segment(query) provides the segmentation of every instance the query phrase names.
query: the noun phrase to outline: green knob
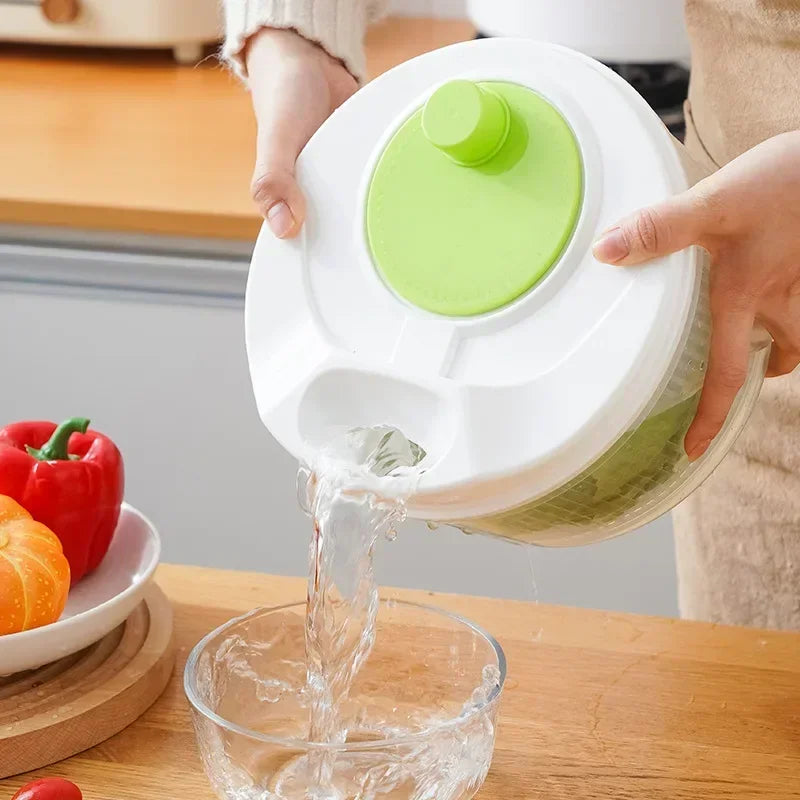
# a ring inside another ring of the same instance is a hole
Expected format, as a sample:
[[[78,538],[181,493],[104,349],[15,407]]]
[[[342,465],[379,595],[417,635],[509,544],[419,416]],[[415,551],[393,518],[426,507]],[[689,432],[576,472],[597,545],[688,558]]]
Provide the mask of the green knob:
[[[422,116],[422,128],[428,141],[445,153],[455,162],[464,166],[477,166],[489,160],[499,151],[507,138],[510,125],[510,112],[505,100],[492,91],[467,80],[453,80],[439,87],[426,102]]]

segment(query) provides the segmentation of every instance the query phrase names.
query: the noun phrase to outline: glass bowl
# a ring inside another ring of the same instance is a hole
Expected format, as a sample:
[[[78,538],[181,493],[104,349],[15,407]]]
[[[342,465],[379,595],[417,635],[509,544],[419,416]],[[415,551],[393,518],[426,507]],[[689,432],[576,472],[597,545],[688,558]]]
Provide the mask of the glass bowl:
[[[219,797],[236,800],[464,800],[473,797],[485,779],[493,754],[497,711],[507,668],[502,648],[490,635],[466,619],[435,608],[387,599],[379,604],[374,648],[356,678],[341,714],[347,734],[337,743],[308,742],[309,712],[304,641],[305,603],[258,610],[228,622],[197,643],[185,667],[184,684],[206,773]]]

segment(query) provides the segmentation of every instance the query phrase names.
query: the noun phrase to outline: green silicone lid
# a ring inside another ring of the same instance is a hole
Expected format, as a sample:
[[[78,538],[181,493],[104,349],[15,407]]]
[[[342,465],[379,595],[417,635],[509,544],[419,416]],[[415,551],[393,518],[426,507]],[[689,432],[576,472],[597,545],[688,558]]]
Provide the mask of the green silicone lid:
[[[392,137],[378,161],[368,191],[366,207],[366,232],[374,263],[387,284],[410,303],[434,313],[451,316],[471,316],[491,312],[515,300],[537,283],[556,262],[573,232],[582,201],[583,179],[580,151],[572,131],[560,113],[540,95],[519,85],[499,82],[475,83],[458,79],[442,86],[431,95],[424,108],[412,115]]]

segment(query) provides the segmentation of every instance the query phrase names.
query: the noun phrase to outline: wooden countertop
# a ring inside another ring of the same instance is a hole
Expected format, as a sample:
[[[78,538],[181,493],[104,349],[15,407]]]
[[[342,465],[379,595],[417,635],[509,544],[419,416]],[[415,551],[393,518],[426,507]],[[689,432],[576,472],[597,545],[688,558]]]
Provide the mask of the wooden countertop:
[[[0,156],[0,223],[66,226],[75,228],[253,240],[260,224],[248,193],[254,150],[254,124],[247,91],[213,58],[196,67],[175,66],[168,54],[105,51],[0,45],[0,108],[2,112]],[[369,33],[367,45],[370,76],[419,54],[473,36],[469,23],[459,21],[395,18],[375,26]]]
[[[789,800],[800,797],[800,636],[505,601],[404,591],[391,594],[438,605],[472,618],[495,635],[505,649],[509,664],[494,762],[480,800],[535,798],[546,800]],[[163,565],[156,578],[175,605],[179,655],[175,673],[165,694],[137,723],[102,745],[46,770],[46,774],[65,776],[81,785],[86,800],[147,800],[170,797],[209,800],[213,798],[197,758],[188,707],[182,692],[182,667],[189,650],[207,631],[247,609],[302,599],[306,590],[303,580]],[[0,781],[0,795],[5,796],[32,776]]]

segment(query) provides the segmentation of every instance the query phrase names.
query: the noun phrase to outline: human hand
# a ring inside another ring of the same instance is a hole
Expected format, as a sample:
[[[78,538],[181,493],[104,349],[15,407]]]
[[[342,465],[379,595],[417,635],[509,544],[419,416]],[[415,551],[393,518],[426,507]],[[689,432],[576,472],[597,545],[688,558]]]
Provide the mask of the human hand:
[[[295,179],[295,160],[313,134],[334,110],[357,90],[357,82],[342,64],[327,54],[324,50],[293,31],[265,28],[250,39],[245,56],[254,109],[258,126],[256,162],[251,185],[252,196],[274,234],[280,238],[294,237],[305,220],[305,201]]]
[[[768,367],[768,377],[790,373],[800,362],[800,131],[775,136],[750,150],[692,188],[660,204],[636,212],[605,232],[593,248],[596,259],[621,266],[635,265],[698,244],[710,253],[712,263],[710,289],[712,332],[708,369],[697,415],[685,439],[686,452],[693,461],[701,456],[721,429],[737,393],[746,378],[752,327],[761,323],[775,340]]]

